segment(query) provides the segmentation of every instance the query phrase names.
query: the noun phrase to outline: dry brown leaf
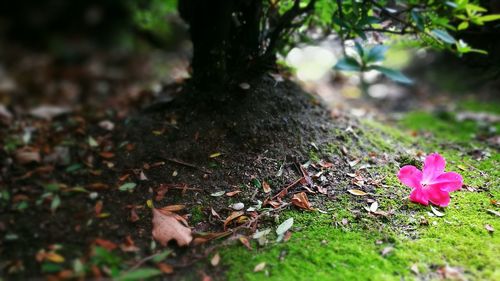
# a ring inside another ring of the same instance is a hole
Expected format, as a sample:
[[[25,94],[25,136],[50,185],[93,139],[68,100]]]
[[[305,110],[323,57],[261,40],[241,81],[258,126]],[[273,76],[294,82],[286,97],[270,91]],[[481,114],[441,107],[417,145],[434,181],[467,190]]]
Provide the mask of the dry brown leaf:
[[[140,250],[135,244],[135,243],[131,237],[132,236],[128,235],[127,236],[124,243],[120,245],[121,250],[125,252],[136,252]]]
[[[306,194],[304,193],[306,192],[299,192],[301,193],[294,194],[293,198],[291,200],[292,204],[302,209],[309,210],[313,210]]]
[[[269,184],[265,181],[264,182],[263,180],[262,185],[264,192],[264,193],[268,194],[267,193],[271,192],[271,188]]]
[[[38,163],[41,162],[41,157],[38,149],[28,147],[24,147],[15,151],[14,156],[17,163],[22,164],[28,164],[34,162]]]
[[[241,192],[243,191],[239,190],[233,190],[235,191],[228,192],[225,194],[226,196],[231,197],[236,195]]]
[[[98,183],[93,183],[88,185],[87,188],[87,189],[94,190],[101,190],[108,189],[109,187],[108,185],[103,183],[97,182]]]
[[[227,224],[228,224],[233,220],[243,215],[245,213],[242,211],[237,211],[233,212],[225,219],[224,224],[224,229],[226,229]]]
[[[171,205],[163,207],[158,209],[159,210],[163,212],[165,211],[170,212],[176,212],[184,209],[185,207],[185,205],[177,204],[179,205]]]
[[[367,193],[361,190],[355,189],[352,189],[348,190],[348,192],[354,195],[359,196],[363,196],[367,195]]]
[[[193,238],[191,233],[191,229],[185,226],[178,221],[184,219],[176,214],[163,211],[163,212],[157,209],[153,209],[153,228],[152,232],[153,238],[159,242],[164,246],[166,246],[170,240],[175,240],[179,246],[187,246],[191,242]]]
[[[241,236],[240,238],[239,236],[239,241],[249,250],[250,250],[251,252],[252,248],[249,241],[247,237]]]
[[[132,208],[130,212],[130,220],[131,222],[135,222],[139,220],[140,220],[140,218],[137,213],[136,214],[135,208]]]
[[[112,152],[106,151],[108,152],[102,152],[98,154],[103,158],[108,159],[115,157],[114,156],[116,155]]]
[[[160,270],[161,271],[165,274],[172,274],[174,272],[174,268],[172,266],[165,263],[158,263],[157,266]]]
[[[107,240],[99,238],[98,238],[94,240],[95,244],[104,248],[110,251],[116,249],[118,246],[114,242]]]

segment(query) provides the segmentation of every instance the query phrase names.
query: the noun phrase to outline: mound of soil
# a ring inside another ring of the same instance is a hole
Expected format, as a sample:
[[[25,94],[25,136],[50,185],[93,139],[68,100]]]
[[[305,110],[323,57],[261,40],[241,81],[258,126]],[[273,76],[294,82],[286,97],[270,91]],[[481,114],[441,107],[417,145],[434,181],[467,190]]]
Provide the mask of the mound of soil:
[[[321,208],[325,199],[334,197],[342,189],[339,183],[351,180],[345,174],[353,172],[346,156],[320,153],[331,147],[340,147],[345,138],[344,134],[335,135],[355,125],[353,120],[340,114],[334,116],[315,98],[290,81],[277,81],[269,75],[248,82],[249,89],[235,88],[228,99],[215,102],[208,94],[187,85],[172,86],[173,99],[159,110],[153,107],[122,122],[114,119],[116,126],[111,133],[93,123],[86,124],[85,131],[94,136],[100,136],[93,141],[81,136],[82,126],[78,124],[49,139],[56,143],[69,135],[75,135],[79,144],[70,148],[71,154],[85,163],[84,172],[68,172],[68,168],[58,166],[46,174],[37,170],[37,164],[25,166],[10,162],[3,172],[12,203],[1,205],[0,230],[5,238],[0,245],[2,260],[0,267],[4,273],[13,278],[24,278],[50,274],[54,276],[72,267],[72,261],[78,259],[89,268],[86,276],[109,276],[111,272],[93,259],[96,245],[113,250],[119,245],[123,268],[143,265],[141,259],[159,251],[161,246],[152,247],[151,204],[158,207],[176,204],[186,205],[186,209],[181,211],[196,234],[224,232],[224,220],[235,210],[229,205],[241,202],[245,208],[261,205],[279,210],[290,207],[290,199],[294,193],[303,191],[318,195],[310,198],[315,207]],[[183,248],[171,245],[177,252],[164,261],[174,267],[178,278],[193,273],[190,265],[204,257],[221,243],[217,242]],[[253,223],[241,228],[235,223],[228,223],[229,235],[248,235],[265,225],[270,216],[261,216],[258,210],[244,212]],[[56,251],[66,259],[52,268],[43,265],[42,249],[46,251]],[[119,191],[123,183],[136,183],[130,191]],[[62,200],[56,211],[52,206],[56,193]],[[19,202],[28,201],[30,207],[19,210]],[[51,182],[57,182],[56,188],[46,185]],[[26,176],[28,170],[35,172]]]

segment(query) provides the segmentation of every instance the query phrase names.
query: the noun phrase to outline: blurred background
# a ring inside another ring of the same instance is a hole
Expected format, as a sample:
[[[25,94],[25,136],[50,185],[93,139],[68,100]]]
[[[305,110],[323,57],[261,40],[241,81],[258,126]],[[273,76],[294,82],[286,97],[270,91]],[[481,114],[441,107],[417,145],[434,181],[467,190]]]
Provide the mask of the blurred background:
[[[44,1],[26,0],[0,4],[0,111],[4,125],[15,117],[38,112],[49,115],[70,111],[88,112],[97,117],[107,113],[121,117],[164,98],[165,90],[171,85],[189,77],[189,64],[191,48],[187,27],[177,14],[175,1],[118,1],[108,0],[74,1],[52,0]],[[280,53],[281,75],[295,80],[309,91],[318,95],[333,109],[347,110],[358,116],[370,116],[383,119],[397,118],[399,113],[416,109],[423,110],[453,111],[459,105],[481,103],[496,107],[490,101],[498,102],[500,87],[500,32],[499,24],[493,24],[486,29],[470,30],[460,36],[467,39],[469,44],[488,51],[489,55],[472,54],[460,58],[452,54],[440,53],[414,47],[400,39],[379,35],[368,39],[373,43],[382,42],[390,46],[384,65],[401,70],[415,81],[412,85],[404,85],[393,82],[376,73],[368,72],[363,74],[342,72],[331,69],[343,55],[338,38],[334,35],[323,37],[308,29],[312,40]],[[346,41],[347,52],[353,52],[354,41]],[[365,88],[360,87],[361,82],[368,84]],[[484,3],[494,7],[494,3]]]

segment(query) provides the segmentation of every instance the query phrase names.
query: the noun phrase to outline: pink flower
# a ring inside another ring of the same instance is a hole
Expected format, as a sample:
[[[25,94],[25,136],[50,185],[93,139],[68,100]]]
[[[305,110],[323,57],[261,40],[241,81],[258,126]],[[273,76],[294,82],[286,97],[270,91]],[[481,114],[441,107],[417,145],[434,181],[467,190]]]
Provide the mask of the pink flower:
[[[449,193],[460,189],[463,184],[463,180],[461,175],[455,172],[444,172],[446,164],[445,159],[437,153],[426,156],[422,172],[415,167],[410,165],[402,167],[398,173],[398,177],[401,182],[413,189],[409,197],[411,201],[425,205],[429,205],[429,201],[434,204],[443,207],[448,206],[450,200]]]

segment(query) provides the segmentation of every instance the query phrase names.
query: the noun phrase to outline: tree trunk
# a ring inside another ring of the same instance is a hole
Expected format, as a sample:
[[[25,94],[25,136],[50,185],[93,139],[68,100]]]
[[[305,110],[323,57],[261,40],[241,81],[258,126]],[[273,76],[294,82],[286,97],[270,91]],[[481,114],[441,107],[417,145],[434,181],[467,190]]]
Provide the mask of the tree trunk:
[[[248,72],[255,62],[259,55],[260,22],[262,10],[262,2],[258,0],[179,0],[178,9],[181,16],[190,26],[190,34],[193,45],[192,72],[194,83],[206,88],[218,88],[239,79]]]

